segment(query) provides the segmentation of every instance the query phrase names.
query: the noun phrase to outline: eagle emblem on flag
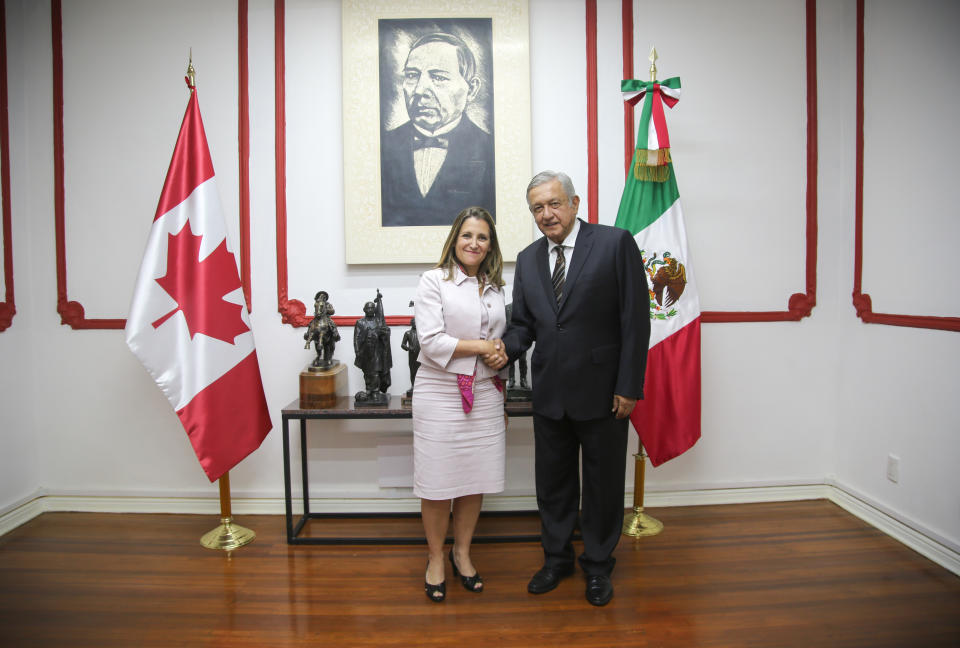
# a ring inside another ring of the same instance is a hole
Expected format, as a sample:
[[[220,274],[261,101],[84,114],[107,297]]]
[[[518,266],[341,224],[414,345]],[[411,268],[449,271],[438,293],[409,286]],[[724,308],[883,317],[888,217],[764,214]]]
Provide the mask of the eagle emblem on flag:
[[[650,319],[667,319],[678,314],[677,309],[672,307],[679,301],[687,284],[686,271],[685,265],[669,251],[661,253],[655,251],[649,256],[645,250],[641,250],[644,266],[648,276],[648,289],[650,300]]]

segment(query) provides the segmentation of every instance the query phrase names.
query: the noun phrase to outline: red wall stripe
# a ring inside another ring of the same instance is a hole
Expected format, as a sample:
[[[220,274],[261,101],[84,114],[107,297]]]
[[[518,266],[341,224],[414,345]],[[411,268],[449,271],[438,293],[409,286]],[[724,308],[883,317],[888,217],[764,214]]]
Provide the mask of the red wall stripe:
[[[863,228],[863,186],[864,168],[863,161],[864,137],[864,0],[857,0],[857,14],[856,93],[856,141],[855,228],[854,270],[852,301],[858,317],[865,323],[883,324],[897,326],[955,331],[960,331],[960,317],[948,317],[873,313],[871,296],[862,292]]]
[[[288,299],[288,282],[286,190],[286,145],[285,98],[285,0],[274,0],[275,37],[275,207],[278,311],[282,316],[282,322],[298,326],[306,326],[312,318],[307,316],[303,302]],[[335,320],[338,324],[343,322]]]
[[[61,0],[51,0],[51,28],[53,59],[53,77],[54,193],[57,294],[57,310],[61,317],[61,323],[76,329],[124,329],[126,319],[87,319],[82,303],[69,300],[67,289],[66,247],[65,234],[63,98],[63,65],[62,10]],[[246,0],[238,0],[238,23],[242,32],[238,42],[238,56],[241,64],[239,157],[241,166],[240,188],[241,198],[240,242],[241,254],[241,268],[248,268],[246,278],[241,273],[241,281],[245,298],[249,307],[249,247],[246,243],[249,238],[249,217],[243,218],[244,202],[249,215],[249,173],[244,178],[243,165],[249,158],[249,138],[244,136],[244,132],[248,132],[248,124],[244,127],[244,115],[248,115],[248,100],[246,90],[246,62],[248,56],[246,30]]]
[[[250,182],[249,159],[250,150],[249,119],[248,12],[248,0],[238,0],[238,133],[239,155],[239,214],[240,272],[241,284],[248,312],[252,312],[250,249]]]
[[[286,175],[285,73],[285,0],[275,0],[274,5],[275,29],[275,151],[277,278],[278,311],[282,317],[282,322],[297,327],[307,326],[312,319],[312,315],[307,315],[306,308],[303,302],[288,297],[287,222]],[[411,316],[390,315],[385,317],[387,325],[409,325]],[[352,326],[362,315],[334,316],[333,320],[337,325]]]
[[[817,136],[818,130],[816,56],[817,41],[816,34],[816,0],[806,0],[806,66],[807,154],[806,229],[805,292],[790,295],[786,311],[704,311],[701,315],[703,321],[710,323],[724,322],[797,321],[811,314],[816,302],[817,274],[816,275],[818,230],[817,196],[818,186]]]
[[[788,299],[788,310],[781,311],[703,311],[701,315],[702,321],[711,323],[726,322],[794,321],[810,315],[816,302],[817,220],[817,88],[816,65],[816,0],[806,0],[806,74],[807,90],[806,105],[808,118],[807,131],[806,249],[805,278],[805,292],[791,295]],[[633,41],[632,37],[633,17],[631,0],[622,0],[622,21],[624,64],[624,79],[633,78]],[[625,171],[629,169],[635,137],[632,107],[625,106]]]
[[[598,173],[598,148],[597,51],[597,7],[596,0],[586,0],[586,59],[587,77],[586,81],[587,105],[588,189],[588,222],[593,223],[598,223],[598,194],[599,190]]]
[[[623,79],[635,79],[633,62],[634,52],[633,27],[633,0],[622,0],[622,49]],[[634,147],[634,105],[628,102],[624,102],[625,156],[625,175],[629,173]]]
[[[126,319],[87,319],[82,305],[78,302],[69,300],[67,292],[66,246],[65,235],[63,99],[62,7],[60,0],[51,0],[51,27],[53,56],[54,178],[55,236],[57,291],[57,310],[61,317],[61,323],[70,325],[73,329],[123,329]]]
[[[5,301],[0,302],[0,333],[10,327],[15,314],[13,264],[11,199],[10,188],[9,120],[8,115],[6,25],[5,16],[5,0],[0,0],[0,60],[2,64],[0,68],[0,203],[2,205],[3,257],[5,292]]]

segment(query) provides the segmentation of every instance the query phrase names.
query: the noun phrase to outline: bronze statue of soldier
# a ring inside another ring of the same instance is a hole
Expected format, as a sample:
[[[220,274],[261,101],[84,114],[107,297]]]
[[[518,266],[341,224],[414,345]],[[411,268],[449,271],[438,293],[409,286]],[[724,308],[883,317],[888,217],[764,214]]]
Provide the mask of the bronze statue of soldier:
[[[312,341],[315,346],[317,356],[310,365],[310,371],[320,371],[327,370],[340,363],[333,358],[336,342],[341,339],[336,325],[330,316],[336,312],[333,306],[328,300],[329,296],[327,292],[320,290],[315,297],[315,314],[304,335],[306,342],[304,348],[308,350]]]
[[[391,385],[390,370],[392,366],[392,356],[390,346],[390,328],[386,325],[383,310],[381,293],[378,289],[374,302],[367,302],[363,307],[364,317],[357,320],[354,329],[355,366],[361,369],[364,377],[365,389],[355,394],[355,406],[373,406],[387,405],[389,401],[388,389]]]

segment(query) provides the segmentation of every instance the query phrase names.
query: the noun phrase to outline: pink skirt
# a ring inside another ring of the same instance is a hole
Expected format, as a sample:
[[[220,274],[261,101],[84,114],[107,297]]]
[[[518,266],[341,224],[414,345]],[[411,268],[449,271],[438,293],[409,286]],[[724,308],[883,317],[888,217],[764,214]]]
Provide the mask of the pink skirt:
[[[416,376],[412,406],[414,441],[414,494],[423,499],[441,500],[476,494],[501,492],[504,488],[505,454],[504,395],[495,387],[492,378],[474,382],[474,404],[470,413],[464,413],[455,374],[421,365]]]

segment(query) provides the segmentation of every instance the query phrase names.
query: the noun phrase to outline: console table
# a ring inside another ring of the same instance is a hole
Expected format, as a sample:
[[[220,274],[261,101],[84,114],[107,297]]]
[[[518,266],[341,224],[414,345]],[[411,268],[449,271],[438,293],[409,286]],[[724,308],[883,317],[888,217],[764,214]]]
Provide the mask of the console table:
[[[340,518],[403,517],[416,517],[419,513],[384,514],[376,513],[314,513],[310,511],[308,463],[305,450],[307,446],[307,420],[357,419],[411,419],[411,408],[402,408],[399,396],[392,396],[389,405],[377,407],[355,407],[352,397],[339,397],[334,407],[323,409],[301,409],[298,398],[282,409],[283,455],[287,543],[295,544],[426,544],[423,534],[410,537],[298,537],[308,520]],[[300,424],[300,462],[303,512],[295,524],[292,503],[290,439],[290,420],[298,420]],[[473,543],[539,541],[539,534],[521,535],[492,535],[475,537]],[[507,402],[506,411],[512,417],[532,416],[532,408],[530,402]],[[496,516],[527,515],[536,511],[519,511],[489,513]]]

